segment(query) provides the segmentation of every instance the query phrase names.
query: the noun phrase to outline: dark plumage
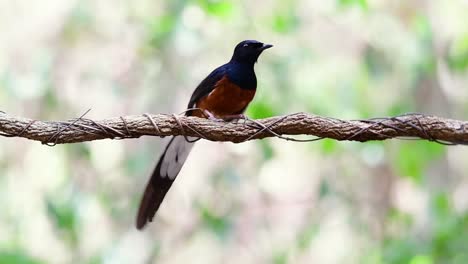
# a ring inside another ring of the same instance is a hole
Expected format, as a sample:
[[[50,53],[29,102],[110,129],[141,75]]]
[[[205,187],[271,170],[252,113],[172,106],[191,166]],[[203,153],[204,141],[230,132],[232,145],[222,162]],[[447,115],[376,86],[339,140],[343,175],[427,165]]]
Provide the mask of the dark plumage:
[[[227,63],[219,67],[209,74],[197,87],[193,93],[188,104],[188,108],[200,108],[196,110],[187,111],[186,115],[193,116],[205,117],[207,113],[212,117],[222,119],[241,114],[253,98],[255,93],[257,82],[254,70],[254,65],[262,52],[273,46],[253,40],[246,40],[241,42],[236,46],[231,60]],[[193,145],[196,138],[190,138],[191,142],[187,142],[184,137],[178,136],[172,138],[166,147],[158,162],[146,187],[139,209],[136,225],[138,229],[142,229],[148,221],[150,223],[184,163]]]

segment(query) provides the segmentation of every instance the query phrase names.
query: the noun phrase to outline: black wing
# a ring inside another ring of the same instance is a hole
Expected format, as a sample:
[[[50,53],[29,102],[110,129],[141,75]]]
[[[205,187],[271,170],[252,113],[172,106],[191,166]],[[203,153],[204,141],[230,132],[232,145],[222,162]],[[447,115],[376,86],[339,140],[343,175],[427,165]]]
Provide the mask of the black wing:
[[[208,75],[197,87],[193,93],[188,104],[188,109],[193,108],[198,101],[209,94],[209,93],[213,91],[214,88],[216,83],[222,79],[227,73],[229,68],[229,63],[227,63],[217,68]],[[186,115],[190,115],[191,110],[190,112],[189,110]]]

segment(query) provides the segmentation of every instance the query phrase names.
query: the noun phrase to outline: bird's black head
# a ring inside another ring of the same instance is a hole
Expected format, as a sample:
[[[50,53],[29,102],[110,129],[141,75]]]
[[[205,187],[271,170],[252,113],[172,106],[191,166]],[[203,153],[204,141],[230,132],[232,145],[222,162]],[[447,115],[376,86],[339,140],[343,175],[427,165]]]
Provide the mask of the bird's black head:
[[[260,54],[266,49],[273,47],[273,45],[269,44],[265,44],[261,42],[254,40],[245,40],[241,42],[235,47],[235,48],[233,56],[231,60],[236,62],[243,63],[254,64],[257,60]]]

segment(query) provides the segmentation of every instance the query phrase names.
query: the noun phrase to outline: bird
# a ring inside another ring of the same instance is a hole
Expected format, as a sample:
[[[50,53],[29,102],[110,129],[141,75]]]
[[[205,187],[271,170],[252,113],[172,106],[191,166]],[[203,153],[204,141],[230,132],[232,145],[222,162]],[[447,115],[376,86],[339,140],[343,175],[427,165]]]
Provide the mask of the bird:
[[[257,81],[254,66],[263,51],[274,46],[254,40],[244,40],[236,45],[232,56],[229,62],[213,70],[206,78],[201,81],[194,91],[189,101],[185,115],[224,121],[245,118],[243,113],[254,97],[257,86]],[[147,184],[139,206],[136,222],[137,229],[141,230],[152,220],[184,164],[197,138],[193,137],[175,136],[170,139],[159,159]]]

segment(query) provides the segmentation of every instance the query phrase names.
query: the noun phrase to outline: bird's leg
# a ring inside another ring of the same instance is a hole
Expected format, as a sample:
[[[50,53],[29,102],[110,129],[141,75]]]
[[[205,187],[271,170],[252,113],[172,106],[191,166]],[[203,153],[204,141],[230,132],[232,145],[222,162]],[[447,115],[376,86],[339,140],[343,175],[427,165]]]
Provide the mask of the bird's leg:
[[[226,115],[222,117],[223,120],[227,122],[232,121],[236,121],[243,120],[244,122],[245,123],[248,119],[248,117],[243,114],[235,114],[233,115]]]
[[[214,121],[221,122],[225,120],[223,119],[217,118],[216,116],[209,111],[205,109],[204,108],[203,112],[207,119]]]
[[[227,122],[243,120],[244,121],[244,125],[247,121],[251,121],[246,115],[242,114],[224,115],[220,118],[216,117],[214,114],[209,111],[205,109],[204,108],[203,112],[207,119],[219,122]]]
[[[261,129],[268,129],[265,125],[255,120],[251,119],[245,115],[243,114],[224,115],[221,119],[215,116],[210,112],[208,110],[204,110],[204,113],[207,118],[214,121],[221,122],[227,122],[243,120],[243,121],[244,126],[249,121],[255,124],[256,128]]]
[[[223,116],[223,120],[228,122],[231,121],[236,121],[243,120],[243,124],[246,125],[248,121],[252,123],[256,126],[252,126],[259,129],[269,130],[268,129],[264,124],[263,124],[255,120],[251,119],[245,115],[243,114],[234,114],[236,115],[231,115]]]
[[[255,120],[250,118],[243,114],[237,114],[233,115],[223,116],[223,120],[227,121],[231,121],[236,120],[236,121],[241,120],[245,121],[243,122],[244,126],[248,121],[254,124],[256,126],[252,126],[259,129],[268,130],[269,130],[269,128],[263,124]]]

